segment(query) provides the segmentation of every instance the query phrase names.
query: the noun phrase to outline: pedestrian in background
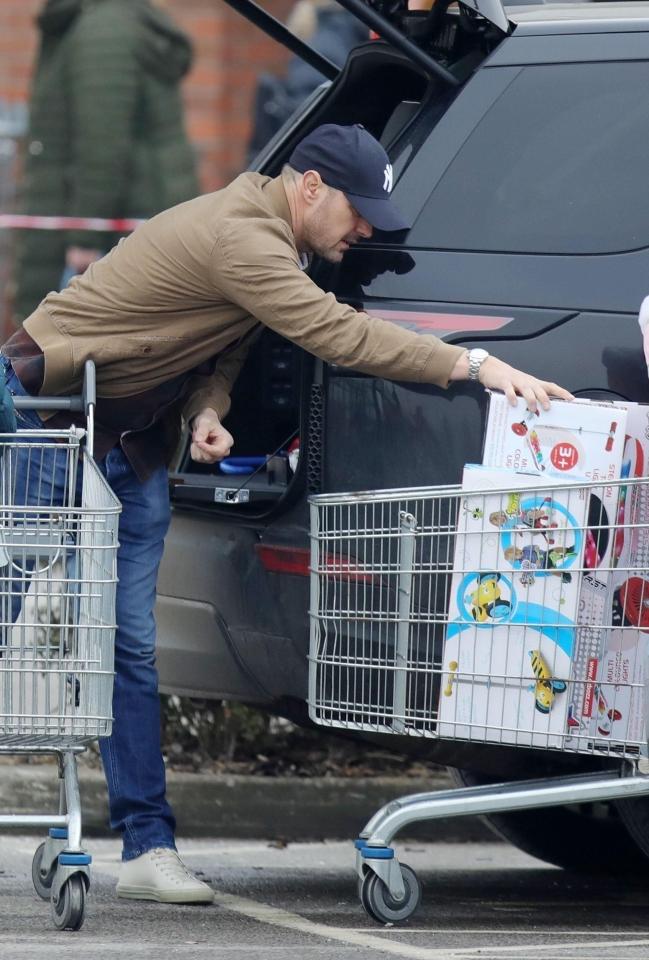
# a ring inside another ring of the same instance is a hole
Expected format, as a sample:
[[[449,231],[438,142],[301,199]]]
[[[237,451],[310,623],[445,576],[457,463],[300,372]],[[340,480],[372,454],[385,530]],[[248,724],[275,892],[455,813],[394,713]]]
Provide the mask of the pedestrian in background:
[[[262,73],[259,78],[253,109],[253,129],[248,149],[250,162],[266,144],[285,121],[326,78],[296,54],[289,59],[285,77],[281,78],[268,73]],[[369,39],[369,28],[341,6],[334,0],[298,0],[287,19],[286,26],[295,35],[337,66],[342,68],[350,50]]]
[[[199,193],[193,152],[184,130],[180,83],[191,66],[192,50],[188,37],[176,27],[159,3],[148,0],[47,0],[38,18],[40,45],[31,92],[29,128],[22,191],[25,214],[113,218],[145,218]],[[23,231],[17,243],[13,318],[20,325],[49,291],[61,288],[72,274],[81,273],[115,244],[115,234],[76,230],[60,231]]]

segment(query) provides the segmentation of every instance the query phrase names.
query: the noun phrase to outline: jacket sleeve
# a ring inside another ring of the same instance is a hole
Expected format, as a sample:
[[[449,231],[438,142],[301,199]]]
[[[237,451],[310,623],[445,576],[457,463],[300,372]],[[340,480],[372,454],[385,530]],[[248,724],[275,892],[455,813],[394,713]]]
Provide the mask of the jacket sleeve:
[[[236,347],[218,360],[214,374],[207,376],[196,375],[190,379],[187,385],[188,398],[182,412],[184,422],[189,425],[193,417],[206,407],[214,409],[221,420],[226,416],[230,408],[230,393],[251,347],[262,331],[258,324]]]
[[[429,382],[446,388],[452,370],[465,348],[450,345],[431,335],[420,335],[383,320],[369,316],[337,301],[332,293],[325,293],[300,269],[289,225],[280,220],[230,220],[221,224],[212,259],[213,282],[223,296],[245,309],[259,321],[323,360],[366,373],[397,380]]]
[[[69,117],[71,135],[70,196],[69,214],[73,216],[112,217],[123,215],[128,186],[140,78],[136,47],[140,41],[137,19],[129,14],[129,4],[97,4],[83,10],[70,37],[69,60],[67,66]],[[66,244],[108,249],[113,236],[97,232],[68,231]]]

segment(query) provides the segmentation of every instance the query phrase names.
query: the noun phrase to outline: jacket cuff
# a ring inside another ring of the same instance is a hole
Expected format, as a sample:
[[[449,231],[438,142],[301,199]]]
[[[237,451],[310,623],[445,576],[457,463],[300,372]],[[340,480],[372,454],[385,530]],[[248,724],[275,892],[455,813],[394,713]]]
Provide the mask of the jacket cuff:
[[[466,351],[466,347],[449,344],[439,341],[432,346],[422,369],[422,382],[429,382],[446,389],[450,381],[450,376],[457,362]]]

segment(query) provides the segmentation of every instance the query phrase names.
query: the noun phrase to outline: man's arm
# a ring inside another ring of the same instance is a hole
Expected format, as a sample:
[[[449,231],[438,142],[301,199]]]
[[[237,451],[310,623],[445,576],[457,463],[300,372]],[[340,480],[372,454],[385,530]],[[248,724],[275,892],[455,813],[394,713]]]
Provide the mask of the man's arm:
[[[197,462],[212,463],[222,459],[228,455],[234,442],[230,433],[222,426],[221,421],[230,410],[230,393],[252,344],[258,337],[262,328],[257,326],[232,350],[219,359],[214,374],[209,377],[197,375],[191,378],[188,384],[188,397],[183,410],[183,418],[192,431],[191,457]]]
[[[323,360],[389,379],[432,383],[445,388],[451,380],[469,378],[466,348],[448,344],[431,335],[420,335],[337,302],[333,294],[324,292],[298,268],[289,226],[281,221],[266,221],[251,228],[250,221],[232,220],[222,224],[219,240],[215,246],[212,267],[214,283],[223,296],[240,305],[263,323]],[[487,387],[504,390],[509,397],[521,392],[529,404],[546,403],[548,394],[569,399],[571,394],[554,384],[539,380],[491,357],[482,366],[480,380]]]

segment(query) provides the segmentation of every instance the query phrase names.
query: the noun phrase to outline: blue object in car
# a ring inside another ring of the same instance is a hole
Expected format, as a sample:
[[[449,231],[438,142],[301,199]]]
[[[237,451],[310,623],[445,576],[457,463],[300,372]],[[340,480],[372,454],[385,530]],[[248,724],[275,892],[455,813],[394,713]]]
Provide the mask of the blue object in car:
[[[267,456],[245,456],[243,457],[231,457],[225,459],[220,462],[220,468],[223,473],[235,475],[243,475],[251,473],[266,462]]]

